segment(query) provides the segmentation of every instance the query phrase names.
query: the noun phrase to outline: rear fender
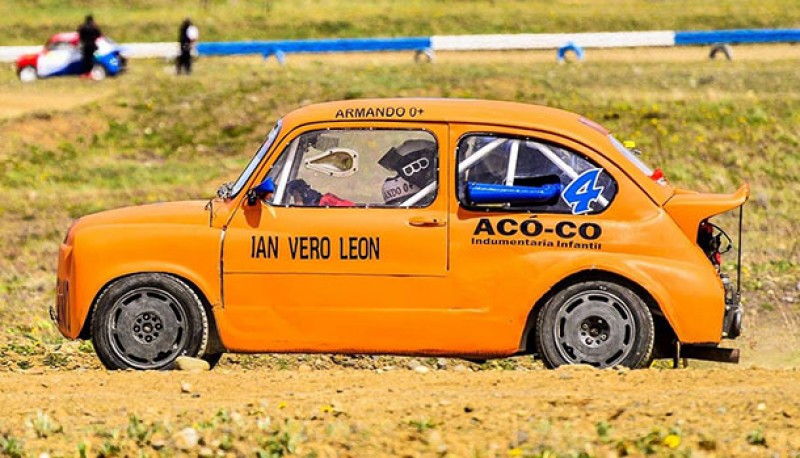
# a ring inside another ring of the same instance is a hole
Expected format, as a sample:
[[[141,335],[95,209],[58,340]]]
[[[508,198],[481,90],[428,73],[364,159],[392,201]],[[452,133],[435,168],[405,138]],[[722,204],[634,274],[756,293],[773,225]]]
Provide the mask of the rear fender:
[[[535,304],[526,321],[526,327],[520,344],[526,345],[526,338],[533,325],[531,319],[551,296],[567,285],[590,278],[594,279],[601,278],[620,279],[639,289],[638,293],[645,295],[644,300],[665,318],[678,340],[685,343],[699,343],[720,342],[724,307],[724,291],[721,281],[710,263],[686,262],[673,261],[665,263],[663,258],[656,258],[615,253],[610,253],[598,263],[596,257],[587,256],[582,268],[570,270],[565,269],[552,277],[562,279],[543,289],[546,291]],[[666,285],[682,285],[667,289]]]

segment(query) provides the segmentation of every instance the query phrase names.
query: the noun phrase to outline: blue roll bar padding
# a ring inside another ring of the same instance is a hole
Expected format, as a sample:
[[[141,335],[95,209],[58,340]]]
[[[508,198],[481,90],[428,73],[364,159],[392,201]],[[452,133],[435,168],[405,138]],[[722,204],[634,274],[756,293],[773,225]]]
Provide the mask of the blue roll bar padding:
[[[512,186],[497,184],[491,184],[472,182],[467,182],[467,198],[470,202],[480,204],[505,203],[543,203],[556,197],[562,192],[562,186],[560,183],[554,184],[547,184],[539,186]]]

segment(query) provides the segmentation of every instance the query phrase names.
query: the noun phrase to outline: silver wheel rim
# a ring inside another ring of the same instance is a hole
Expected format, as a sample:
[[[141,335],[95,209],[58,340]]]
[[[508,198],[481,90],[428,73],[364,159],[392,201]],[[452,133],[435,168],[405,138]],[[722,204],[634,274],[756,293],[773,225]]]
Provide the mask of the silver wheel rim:
[[[98,66],[94,66],[90,72],[90,74],[91,78],[96,81],[102,80],[105,78],[106,74],[105,70],[102,67]]]
[[[619,364],[633,351],[636,334],[638,330],[630,306],[616,295],[600,290],[594,290],[581,293],[570,298],[556,313],[553,335],[559,355],[569,364],[586,364],[601,368],[614,366]]]
[[[38,77],[36,70],[32,67],[25,67],[19,72],[19,77],[22,82],[30,82],[35,81]]]
[[[142,369],[155,369],[163,367],[171,362],[184,351],[188,337],[188,322],[185,310],[174,296],[158,288],[144,287],[129,291],[113,304],[109,312],[109,323],[106,335],[116,356],[124,361],[127,366]]]

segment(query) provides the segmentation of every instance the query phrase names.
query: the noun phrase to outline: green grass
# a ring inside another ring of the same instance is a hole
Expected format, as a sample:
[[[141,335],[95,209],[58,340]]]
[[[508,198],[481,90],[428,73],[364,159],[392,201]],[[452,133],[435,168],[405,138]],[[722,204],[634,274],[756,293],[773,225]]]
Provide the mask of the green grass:
[[[0,2],[0,44],[33,44],[42,42],[52,33],[75,29],[87,13],[93,13],[103,31],[121,42],[172,41],[176,39],[178,23],[189,14],[199,26],[202,40],[217,41],[252,39],[285,39],[387,36],[421,36],[439,34],[577,32],[648,30],[697,30],[764,27],[797,27],[800,22],[800,8],[795,0],[727,0],[698,2],[689,0],[533,0],[448,1],[442,0],[377,0],[369,2],[344,2],[340,0],[142,0],[135,2],[123,0],[35,0],[23,2]]]
[[[313,102],[358,97],[411,96],[475,97],[545,104],[579,112],[608,126],[621,138],[635,140],[649,165],[661,167],[674,185],[703,191],[728,193],[747,180],[754,192],[746,210],[744,240],[744,285],[749,319],[754,309],[775,322],[798,311],[798,305],[778,302],[787,294],[797,298],[796,284],[800,274],[800,218],[796,210],[800,193],[800,93],[796,86],[797,58],[752,61],[710,62],[699,49],[696,61],[664,62],[595,59],[592,51],[582,65],[562,65],[500,53],[416,65],[409,54],[380,59],[352,57],[290,57],[285,68],[259,58],[201,59],[192,78],[177,78],[164,71],[169,64],[159,60],[132,61],[131,73],[96,84],[71,79],[47,80],[21,87],[11,72],[0,73],[0,101],[5,94],[50,95],[56,108],[63,97],[80,97],[96,88],[110,95],[77,108],[41,110],[19,118],[0,120],[0,303],[0,371],[30,369],[69,370],[100,367],[90,344],[65,343],[47,318],[47,308],[53,304],[57,247],[74,217],[109,208],[156,201],[211,197],[219,183],[235,178],[274,121],[289,110]],[[458,6],[441,0],[355,2],[348,8],[333,0],[250,2],[190,2],[140,1],[131,9],[126,1],[92,2],[92,10],[106,31],[120,41],[171,40],[180,17],[189,13],[199,21],[205,40],[331,36],[422,35],[430,33],[541,32],[687,28],[796,27],[800,21],[796,1],[656,1],[460,2]],[[301,414],[281,403],[270,409],[254,406],[247,411],[183,412],[162,420],[129,412],[103,425],[73,426],[63,411],[30,412],[29,423],[0,423],[0,456],[34,456],[44,451],[69,450],[79,456],[150,454],[176,454],[170,436],[186,427],[196,427],[214,453],[231,452],[257,456],[308,455],[323,444],[342,444],[342,453],[380,454],[378,438],[390,435],[424,456],[442,454],[435,435],[447,437],[456,422],[451,418],[403,413],[399,427],[381,425],[355,428],[347,413],[322,405]],[[775,439],[769,430],[756,429],[728,440],[690,425],[665,424],[662,420],[630,426],[551,424],[539,416],[519,425],[529,440],[475,445],[475,456],[591,456],[622,454],[688,455],[695,451],[764,446]],[[88,9],[87,1],[42,0],[0,4],[0,44],[41,42],[50,32],[73,28]],[[247,355],[227,360],[227,368],[322,366],[348,363],[403,366],[385,357],[376,362],[340,357]],[[504,370],[531,366],[528,360],[518,358],[471,366],[473,370]],[[732,230],[736,219],[728,214],[717,221]],[[797,365],[796,351],[782,363]]]
[[[752,291],[791,289],[800,271],[800,245],[795,232],[800,223],[796,209],[800,186],[800,157],[796,153],[800,138],[800,95],[795,87],[796,61],[718,63],[700,60],[690,65],[589,61],[581,65],[556,66],[550,62],[504,60],[501,56],[485,66],[479,60],[413,64],[409,55],[385,60],[381,65],[344,58],[294,59],[285,68],[256,58],[202,59],[193,78],[176,78],[163,71],[164,61],[135,61],[129,74],[100,84],[116,94],[107,99],[63,112],[40,113],[0,122],[0,189],[4,196],[0,209],[4,222],[0,235],[0,325],[36,330],[52,300],[57,246],[73,217],[109,208],[155,201],[211,197],[219,183],[235,178],[274,121],[284,113],[305,103],[352,97],[417,96],[474,97],[544,104],[579,112],[608,126],[622,138],[635,140],[648,164],[661,167],[674,185],[702,191],[731,192],[744,182],[752,184],[753,198],[746,211],[744,239],[745,286]],[[78,81],[37,81],[35,90],[58,95]],[[0,82],[0,91],[24,90],[7,73]],[[53,356],[44,364],[71,367],[68,361]],[[9,342],[27,342],[24,331],[7,336]],[[733,230],[734,216],[723,216],[719,222]],[[53,330],[41,329],[40,335],[52,335]],[[759,297],[753,305],[774,299]]]

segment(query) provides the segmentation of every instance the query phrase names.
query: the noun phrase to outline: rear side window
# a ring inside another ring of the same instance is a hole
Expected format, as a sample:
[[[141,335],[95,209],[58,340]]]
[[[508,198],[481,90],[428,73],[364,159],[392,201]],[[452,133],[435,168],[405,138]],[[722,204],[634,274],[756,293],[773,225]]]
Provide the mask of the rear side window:
[[[463,207],[492,210],[509,210],[547,213],[592,214],[602,212],[613,200],[617,192],[617,184],[606,171],[584,156],[568,148],[545,141],[488,134],[473,134],[461,138],[457,149],[458,171],[458,197]]]

